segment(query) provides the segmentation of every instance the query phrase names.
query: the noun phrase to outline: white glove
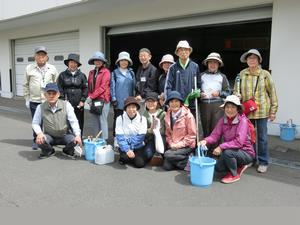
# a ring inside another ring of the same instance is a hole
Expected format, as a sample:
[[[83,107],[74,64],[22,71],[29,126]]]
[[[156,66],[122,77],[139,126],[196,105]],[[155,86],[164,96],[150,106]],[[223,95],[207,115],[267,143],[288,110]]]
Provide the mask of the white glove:
[[[90,105],[92,103],[92,99],[89,97],[88,97],[85,102]]]
[[[27,99],[25,104],[26,108],[28,108],[29,110],[30,106],[30,101],[28,100]]]

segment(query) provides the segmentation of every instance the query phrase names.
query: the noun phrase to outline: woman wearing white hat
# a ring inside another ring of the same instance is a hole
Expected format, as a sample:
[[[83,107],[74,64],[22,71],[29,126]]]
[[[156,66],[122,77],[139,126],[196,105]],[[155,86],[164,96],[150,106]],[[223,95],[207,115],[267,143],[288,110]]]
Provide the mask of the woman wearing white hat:
[[[174,57],[170,54],[167,54],[163,56],[159,64],[159,69],[160,67],[161,71],[160,75],[158,79],[158,91],[160,104],[163,105],[164,101],[165,101],[164,92],[167,75],[168,72],[171,65],[175,63],[174,61]]]
[[[118,58],[115,63],[115,64],[117,68],[112,72],[111,79],[110,89],[111,97],[112,104],[114,108],[114,112],[113,133],[115,137],[115,126],[116,120],[118,116],[123,114],[124,102],[125,99],[129,96],[133,96],[135,95],[134,90],[135,92],[135,76],[134,71],[130,68],[133,64],[133,63],[128,52],[123,51],[119,53]]]
[[[275,86],[274,82],[270,74],[267,70],[263,70],[260,65],[262,61],[262,57],[260,53],[257,49],[251,49],[242,55],[240,59],[242,63],[247,63],[248,67],[240,72],[235,82],[234,89],[234,94],[238,95],[242,102],[249,100],[250,98],[254,98],[257,106],[257,110],[249,113],[247,116],[254,123],[257,128],[257,134],[259,138],[257,142],[257,146],[258,166],[257,171],[260,173],[266,173],[269,162],[268,138],[267,135],[267,124],[268,120],[273,121],[276,117],[276,113],[278,109],[278,101],[276,93]]]
[[[210,135],[200,142],[200,145],[205,146],[208,144],[213,144],[219,142],[222,138],[224,142],[219,145],[213,150],[213,154],[220,157],[218,160],[215,168],[217,172],[226,172],[226,174],[221,180],[221,182],[226,183],[231,183],[235,182],[239,180],[243,172],[247,169],[248,165],[252,162],[255,157],[255,152],[253,147],[253,143],[251,139],[251,135],[247,117],[243,113],[242,106],[238,97],[234,95],[231,95],[226,97],[224,104],[220,106],[224,109],[225,115],[220,119]]]
[[[207,66],[207,70],[200,74],[201,86],[201,98],[200,105],[201,119],[203,130],[203,136],[206,137],[210,134],[220,118],[223,116],[223,112],[220,108],[220,105],[223,104],[223,100],[229,95],[231,94],[230,86],[227,78],[224,74],[220,72],[219,68],[223,66],[224,64],[219,53],[213,52],[212,51],[202,63]],[[214,148],[214,146],[211,147]]]

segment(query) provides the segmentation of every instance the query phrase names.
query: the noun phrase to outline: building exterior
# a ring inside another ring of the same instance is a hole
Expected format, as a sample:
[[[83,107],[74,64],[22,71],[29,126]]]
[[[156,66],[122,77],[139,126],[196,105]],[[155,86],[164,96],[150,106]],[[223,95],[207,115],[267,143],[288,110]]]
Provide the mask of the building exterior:
[[[179,0],[162,0],[158,1],[134,0],[61,0],[55,1],[47,0],[43,1],[31,0],[27,1],[7,0],[0,0],[0,96],[9,98],[23,95],[22,87],[24,76],[24,67],[32,61],[34,46],[45,45],[49,51],[49,61],[56,66],[59,72],[65,69],[63,61],[69,53],[80,53],[83,72],[87,73],[91,67],[86,63],[94,51],[100,50],[104,51],[112,67],[119,51],[126,50],[130,52],[136,67],[138,63],[137,57],[138,51],[141,47],[149,47],[153,54],[153,63],[157,64],[164,53],[173,53],[178,41],[182,39],[188,40],[194,49],[192,57],[199,64],[210,51],[218,51],[222,56],[225,63],[225,72],[232,81],[238,72],[245,66],[239,62],[239,58],[242,53],[250,48],[258,48],[263,54],[263,67],[270,70],[276,83],[279,105],[276,123],[269,123],[269,134],[278,135],[280,131],[278,123],[284,123],[291,118],[295,124],[300,125],[300,108],[297,103],[300,96],[300,92],[296,91],[300,82],[299,69],[297,68],[300,49],[300,27],[298,23],[300,19],[300,1],[296,0],[230,0],[226,1],[210,0],[187,0],[183,2]]]

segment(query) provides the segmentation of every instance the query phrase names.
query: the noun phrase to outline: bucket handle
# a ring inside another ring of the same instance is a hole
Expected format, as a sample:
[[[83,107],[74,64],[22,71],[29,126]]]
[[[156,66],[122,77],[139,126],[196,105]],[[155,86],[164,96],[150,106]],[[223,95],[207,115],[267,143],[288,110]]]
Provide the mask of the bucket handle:
[[[202,158],[206,156],[206,153],[208,149],[206,146],[201,146],[203,145],[198,144],[197,149],[197,153],[199,160],[199,164],[201,168],[203,164],[202,163],[201,157]]]

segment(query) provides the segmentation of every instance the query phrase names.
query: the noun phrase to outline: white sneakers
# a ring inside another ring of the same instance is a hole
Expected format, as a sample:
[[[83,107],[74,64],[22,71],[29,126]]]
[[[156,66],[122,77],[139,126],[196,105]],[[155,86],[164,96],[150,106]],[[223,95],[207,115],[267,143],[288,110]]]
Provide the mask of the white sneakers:
[[[266,165],[259,165],[257,169],[257,172],[262,173],[266,173],[267,171],[268,166]]]

